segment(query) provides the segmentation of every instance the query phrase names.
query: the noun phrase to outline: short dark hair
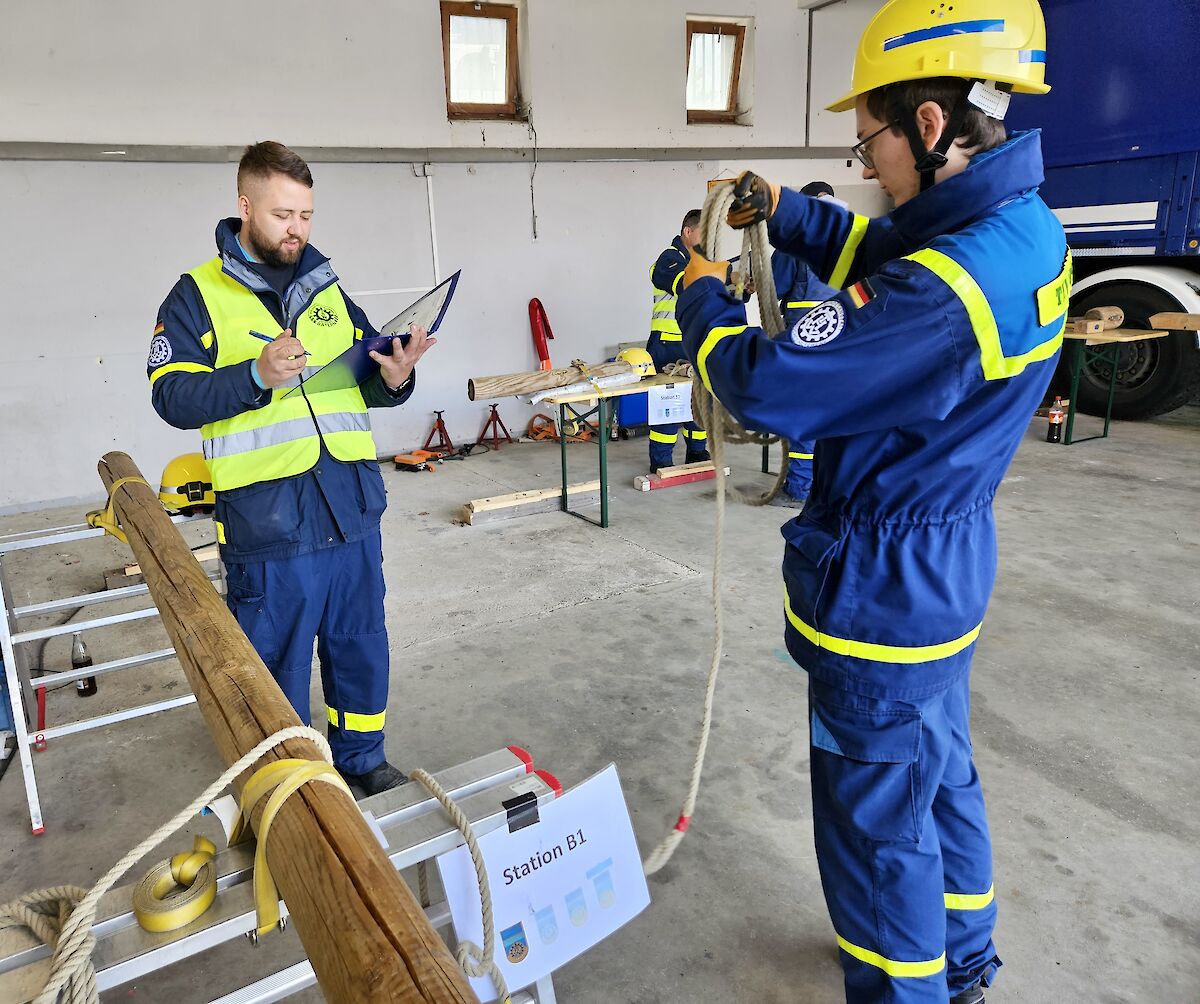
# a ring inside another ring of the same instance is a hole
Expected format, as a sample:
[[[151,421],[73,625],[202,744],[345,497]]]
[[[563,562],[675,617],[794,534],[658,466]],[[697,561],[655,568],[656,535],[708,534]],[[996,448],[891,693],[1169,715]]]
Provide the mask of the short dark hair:
[[[801,188],[801,194],[812,197],[817,197],[824,195],[831,197],[835,197],[835,191],[829,183],[822,181],[813,181]]]
[[[894,133],[903,134],[896,122],[911,119],[917,108],[928,101],[935,101],[947,116],[955,106],[966,102],[966,96],[973,85],[972,81],[951,77],[932,78],[904,81],[875,89],[867,94],[867,110],[877,120],[890,124]],[[971,156],[1001,146],[1007,140],[1007,133],[1003,122],[989,116],[974,106],[969,105],[956,138]]]
[[[264,141],[246,146],[239,164],[237,178],[238,194],[244,193],[247,182],[254,180],[263,180],[276,173],[285,175],[309,188],[313,188],[313,178],[307,163],[294,151],[282,144],[274,141]]]
[[[686,213],[681,224],[680,231],[686,228],[697,228],[700,224],[702,216],[702,210],[698,209],[692,209]]]

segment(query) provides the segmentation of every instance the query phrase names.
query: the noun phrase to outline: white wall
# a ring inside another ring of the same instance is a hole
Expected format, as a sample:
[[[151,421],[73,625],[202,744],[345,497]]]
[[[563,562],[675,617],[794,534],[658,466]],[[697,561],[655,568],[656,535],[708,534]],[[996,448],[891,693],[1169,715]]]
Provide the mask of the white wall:
[[[25,0],[5,7],[5,29],[0,41],[0,95],[6,96],[0,141],[232,146],[271,136],[295,146],[412,148],[528,144],[527,130],[517,123],[449,123],[446,118],[439,4],[434,0],[351,1],[333,5],[325,0],[214,0],[198,5],[139,0]],[[699,146],[714,144],[799,147],[804,140],[808,13],[792,0],[524,0],[520,4],[526,42],[522,77],[542,147]],[[754,126],[687,125],[684,106],[686,17],[689,13],[753,18]]]
[[[143,366],[158,307],[179,274],[213,255],[214,223],[235,211],[234,164],[202,146],[234,147],[264,136],[328,151],[313,159],[317,208],[312,243],[330,255],[347,291],[426,286],[433,280],[425,179],[408,163],[338,163],[337,147],[438,148],[443,159],[431,165],[442,275],[462,267],[463,279],[437,348],[421,364],[417,393],[402,409],[373,413],[378,445],[385,452],[418,446],[441,408],[456,441],[476,438],[488,403],[466,401],[467,378],[536,367],[526,312],[530,296],[542,298],[554,329],[553,360],[601,359],[611,346],[645,337],[649,310],[648,265],[673,236],[684,211],[703,202],[706,179],[748,166],[789,186],[824,177],[861,212],[881,212],[879,196],[845,160],[809,160],[803,148],[808,13],[792,0],[709,0],[701,6],[670,0],[525,0],[529,54],[523,72],[542,148],[603,150],[606,162],[565,156],[540,163],[535,180],[539,238],[531,236],[529,163],[448,162],[497,145],[529,145],[524,125],[483,124],[446,122],[437,5],[431,0],[330,5],[305,0],[247,5],[221,0],[200,7],[122,0],[95,3],[52,1],[7,9],[0,63],[0,143],[184,144],[177,163],[0,159],[0,274],[6,277],[0,343],[0,510],[99,495],[94,461],[108,449],[126,449],[152,480],[169,457],[197,446],[198,434],[169,429],[152,410]],[[753,18],[754,126],[686,126],[683,112],[685,18],[688,13]],[[416,296],[395,294],[360,297],[370,317],[380,325]],[[515,434],[534,410],[508,398],[500,412]],[[682,149],[724,147],[726,153],[688,161]],[[853,124],[837,125],[836,144],[849,143]]]

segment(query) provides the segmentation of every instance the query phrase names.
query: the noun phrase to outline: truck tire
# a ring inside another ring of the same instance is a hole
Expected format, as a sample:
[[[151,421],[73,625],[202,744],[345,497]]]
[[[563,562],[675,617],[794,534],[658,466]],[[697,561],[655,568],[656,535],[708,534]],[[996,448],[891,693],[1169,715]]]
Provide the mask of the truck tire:
[[[1143,419],[1166,413],[1184,405],[1200,391],[1200,356],[1195,333],[1173,332],[1169,336],[1122,346],[1112,413],[1116,419]],[[1116,282],[1089,289],[1071,302],[1070,316],[1077,316],[1094,307],[1113,305],[1121,307],[1125,313],[1124,328],[1151,330],[1149,318],[1160,311],[1182,311],[1181,305],[1168,293],[1148,284],[1133,282]],[[1105,364],[1090,363],[1085,365],[1080,380],[1077,407],[1088,415],[1104,415],[1111,372]],[[1055,381],[1058,392],[1066,395],[1071,387],[1066,358],[1071,346],[1068,341]]]

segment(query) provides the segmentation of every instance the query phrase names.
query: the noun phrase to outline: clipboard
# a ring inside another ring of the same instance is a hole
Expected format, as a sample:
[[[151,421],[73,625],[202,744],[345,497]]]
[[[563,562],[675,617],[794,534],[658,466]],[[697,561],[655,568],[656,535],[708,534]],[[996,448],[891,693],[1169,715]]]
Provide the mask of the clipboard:
[[[431,334],[437,331],[447,311],[461,274],[459,270],[404,309],[384,326],[380,334],[358,340],[339,355],[299,383],[280,394],[281,400],[302,389],[309,394],[345,389],[356,386],[378,369],[378,364],[369,356],[372,351],[391,356],[395,340],[399,339],[401,346],[405,346],[410,338],[409,327],[414,324],[422,326]]]

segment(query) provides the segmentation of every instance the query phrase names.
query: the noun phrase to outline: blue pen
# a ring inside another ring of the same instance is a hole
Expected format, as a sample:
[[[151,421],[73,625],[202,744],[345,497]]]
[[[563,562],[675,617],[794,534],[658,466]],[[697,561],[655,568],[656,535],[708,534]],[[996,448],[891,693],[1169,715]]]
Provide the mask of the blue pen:
[[[252,336],[269,343],[273,342],[275,339],[270,336],[254,330],[250,330],[248,333]],[[311,353],[305,351],[296,356],[290,356],[289,359],[299,358],[301,356],[307,356]]]

